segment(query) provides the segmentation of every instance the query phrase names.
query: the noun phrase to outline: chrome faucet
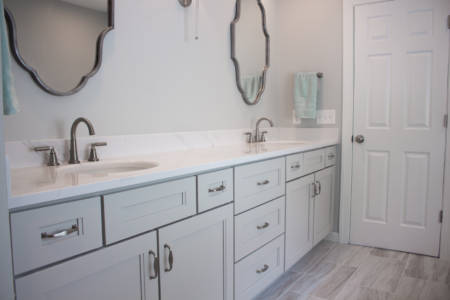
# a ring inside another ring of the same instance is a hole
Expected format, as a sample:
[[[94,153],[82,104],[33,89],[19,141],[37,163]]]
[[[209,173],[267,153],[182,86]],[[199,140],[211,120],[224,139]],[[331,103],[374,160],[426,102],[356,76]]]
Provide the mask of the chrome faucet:
[[[259,127],[261,122],[263,121],[267,121],[272,128],[274,126],[273,121],[265,117],[261,117],[263,118],[258,119],[256,123],[256,127],[254,135],[250,132],[245,133],[248,137],[248,143],[259,142],[266,142],[265,135],[268,132],[266,131],[262,131],[260,134],[260,131]]]
[[[79,164],[80,162],[78,158],[77,142],[76,138],[76,134],[77,128],[80,123],[84,123],[87,125],[89,132],[90,135],[95,135],[95,131],[91,122],[85,118],[81,117],[75,120],[72,125],[71,130],[70,151],[69,164]]]

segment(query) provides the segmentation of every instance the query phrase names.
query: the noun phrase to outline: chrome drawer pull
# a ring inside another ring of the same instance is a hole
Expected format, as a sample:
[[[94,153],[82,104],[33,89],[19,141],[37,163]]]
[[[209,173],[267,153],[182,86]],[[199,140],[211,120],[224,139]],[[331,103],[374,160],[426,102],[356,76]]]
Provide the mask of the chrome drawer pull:
[[[300,164],[295,164],[297,165],[293,165],[292,164],[291,169],[300,169],[301,165],[300,167]]]
[[[67,229],[53,233],[49,233],[51,234],[44,232],[45,233],[41,233],[41,239],[56,239],[60,238],[65,237],[71,234],[79,231],[78,225],[71,225],[73,226],[69,229]]]
[[[152,255],[154,257],[153,262],[154,276],[151,275],[151,265],[150,267],[149,274],[149,278],[150,280],[155,279],[158,277],[159,267],[159,262],[158,258],[155,253],[154,251],[150,250],[149,253],[149,261]]]
[[[269,184],[271,182],[269,180],[265,180],[261,182],[256,183],[258,184],[256,185],[261,186]]]
[[[270,224],[267,222],[266,222],[262,225],[258,225],[257,228],[259,230],[265,229],[265,228],[269,227]]]
[[[220,192],[225,190],[226,188],[227,187],[223,184],[219,186],[220,187],[212,188],[208,189],[208,192],[211,193]]]
[[[260,274],[266,272],[269,268],[269,267],[266,263],[263,268],[258,270],[256,270],[256,273]]]
[[[172,251],[169,245],[165,244],[164,247],[164,249],[168,249],[169,250],[169,254],[168,258],[169,268],[165,268],[165,272],[170,272],[173,268],[173,262],[174,260]]]

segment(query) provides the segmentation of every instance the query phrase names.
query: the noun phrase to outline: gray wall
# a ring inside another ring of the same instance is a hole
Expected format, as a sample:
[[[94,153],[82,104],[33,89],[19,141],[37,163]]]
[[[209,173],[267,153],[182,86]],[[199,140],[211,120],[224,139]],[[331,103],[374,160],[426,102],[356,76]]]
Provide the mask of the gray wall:
[[[267,89],[260,104],[253,106],[245,106],[235,86],[234,68],[230,58],[229,25],[234,15],[234,1],[200,1],[199,40],[194,41],[194,8],[184,9],[176,1],[158,0],[129,0],[116,2],[116,29],[106,37],[103,67],[79,94],[67,97],[54,97],[40,90],[32,81],[27,73],[15,65],[14,72],[22,110],[21,114],[5,118],[6,140],[14,140],[68,137],[70,124],[76,117],[84,116],[92,120],[99,135],[108,135],[197,130],[247,128],[259,117],[264,115],[273,118],[277,125],[292,126],[292,72],[306,70],[319,70],[325,73],[323,95],[319,107],[337,109],[339,125],[341,106],[341,0],[266,0],[269,30],[272,38],[272,66],[269,71]],[[314,122],[303,122],[301,126],[316,126]]]
[[[230,56],[229,25],[234,16],[234,1],[200,1],[199,40],[194,40],[194,27],[195,5],[185,10],[177,1],[157,0],[116,1],[116,29],[106,37],[104,47],[104,60],[102,68],[80,93],[67,97],[54,97],[40,90],[32,81],[27,73],[15,65],[14,72],[22,112],[16,116],[6,117],[6,140],[18,140],[68,136],[71,123],[76,117],[84,116],[92,120],[98,135],[109,135],[213,129],[246,128],[257,118],[263,115],[273,118],[278,123],[278,111],[280,103],[273,93],[273,89],[269,84],[260,105],[252,107],[245,105],[235,86],[234,69]],[[268,17],[270,27],[273,22],[274,12],[270,9]],[[267,4],[277,0],[266,0]]]
[[[280,119],[283,125],[292,125],[293,95],[293,75],[300,71],[315,71],[324,73],[324,77],[321,81],[322,87],[322,92],[319,97],[319,109],[336,109],[336,124],[330,127],[341,127],[342,97],[342,0],[277,0],[277,35],[275,39],[276,47],[274,55],[274,65],[277,69],[277,97],[286,104],[280,107]],[[308,120],[304,119],[299,127],[322,127],[317,125],[315,120]]]

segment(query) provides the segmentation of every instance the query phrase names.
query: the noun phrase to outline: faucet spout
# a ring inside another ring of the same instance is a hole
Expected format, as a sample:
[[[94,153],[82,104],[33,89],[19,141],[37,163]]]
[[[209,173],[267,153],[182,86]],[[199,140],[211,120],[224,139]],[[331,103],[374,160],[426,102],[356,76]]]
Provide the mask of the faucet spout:
[[[256,123],[255,135],[254,140],[256,142],[261,142],[265,141],[264,133],[266,133],[267,132],[263,132],[263,134],[260,134],[260,130],[259,127],[261,122],[263,121],[267,121],[269,123],[270,127],[273,127],[274,125],[273,121],[265,117],[263,117],[259,119],[258,120]]]
[[[80,162],[78,158],[78,154],[77,143],[76,134],[78,126],[81,123],[85,123],[88,129],[90,135],[95,135],[95,131],[93,125],[88,119],[81,117],[75,120],[72,125],[71,130],[70,151],[69,164],[79,164]]]

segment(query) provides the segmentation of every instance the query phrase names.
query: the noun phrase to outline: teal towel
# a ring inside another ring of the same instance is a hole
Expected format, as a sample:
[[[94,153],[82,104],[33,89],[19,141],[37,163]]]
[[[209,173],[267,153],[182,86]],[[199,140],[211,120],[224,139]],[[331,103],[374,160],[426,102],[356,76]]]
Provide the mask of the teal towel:
[[[3,0],[0,0],[0,10],[3,14],[2,15],[2,19],[0,23],[1,45],[1,54],[3,93],[3,111],[5,115],[11,115],[17,113],[19,109],[16,93],[14,85],[14,79],[11,68],[11,60],[9,44],[7,29],[4,14],[4,5]]]
[[[260,88],[261,80],[261,75],[251,75],[253,76],[248,76],[243,78],[242,81],[242,87],[246,96],[248,100],[252,101],[255,100],[257,95]]]
[[[294,107],[297,118],[310,119],[316,119],[317,110],[318,88],[318,80],[317,73],[309,72],[295,74],[294,79]]]

